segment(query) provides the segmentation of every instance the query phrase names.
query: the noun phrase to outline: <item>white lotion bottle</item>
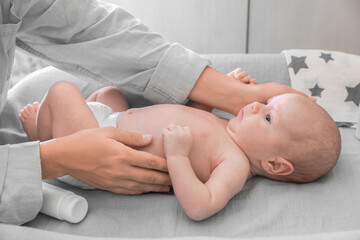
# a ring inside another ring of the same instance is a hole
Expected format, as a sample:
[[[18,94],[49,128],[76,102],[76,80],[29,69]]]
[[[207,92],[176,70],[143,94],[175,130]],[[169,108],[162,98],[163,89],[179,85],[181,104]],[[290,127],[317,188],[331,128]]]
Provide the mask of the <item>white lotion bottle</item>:
[[[43,199],[43,203],[42,207],[40,211],[42,213],[61,220],[65,220],[71,223],[77,223],[83,220],[87,213],[88,209],[88,204],[86,199],[74,193],[44,182],[42,183]]]

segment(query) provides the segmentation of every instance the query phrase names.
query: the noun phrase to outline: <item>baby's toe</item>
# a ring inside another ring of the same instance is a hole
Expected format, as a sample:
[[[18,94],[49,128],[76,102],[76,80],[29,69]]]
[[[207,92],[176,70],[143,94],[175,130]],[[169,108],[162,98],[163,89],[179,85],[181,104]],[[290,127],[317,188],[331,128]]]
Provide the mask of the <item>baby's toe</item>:
[[[29,115],[33,113],[34,113],[34,108],[32,104],[28,104],[26,107],[26,111]]]
[[[26,107],[24,108],[20,111],[20,115],[24,118],[26,118],[28,115],[28,111]]]
[[[40,105],[39,102],[34,102],[32,105],[34,111],[37,112],[38,110]]]
[[[20,112],[20,113],[25,119],[33,112],[33,108],[32,105],[29,104],[25,106]]]
[[[21,122],[22,121],[23,122],[24,120],[25,122],[25,120],[22,114],[20,113],[18,116]]]

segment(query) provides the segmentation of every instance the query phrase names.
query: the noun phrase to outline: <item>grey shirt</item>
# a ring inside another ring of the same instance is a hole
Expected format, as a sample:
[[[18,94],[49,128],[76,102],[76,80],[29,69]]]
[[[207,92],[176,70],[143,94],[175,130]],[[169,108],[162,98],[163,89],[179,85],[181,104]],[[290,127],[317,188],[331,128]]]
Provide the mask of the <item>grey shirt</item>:
[[[159,34],[152,32],[136,18],[119,7],[91,0],[76,1],[72,0],[0,0],[0,111],[4,110],[10,83],[10,78],[14,57],[15,45],[30,53],[42,58],[50,64],[86,80],[93,79],[108,85],[121,86],[122,89],[138,94],[155,103],[184,103],[196,81],[204,69],[209,64],[208,60],[176,43],[172,44],[163,39]],[[0,222],[16,224],[21,224],[31,220],[38,214],[42,203],[40,154],[38,141],[16,144],[9,144],[0,146]],[[0,142],[7,141],[0,136]]]

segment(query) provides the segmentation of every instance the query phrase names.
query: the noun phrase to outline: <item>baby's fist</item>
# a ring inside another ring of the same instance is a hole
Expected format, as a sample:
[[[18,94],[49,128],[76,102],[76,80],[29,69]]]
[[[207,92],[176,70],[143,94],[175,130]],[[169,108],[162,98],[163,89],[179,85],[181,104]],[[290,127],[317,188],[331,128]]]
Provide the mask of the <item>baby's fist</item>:
[[[172,156],[188,156],[190,152],[192,145],[193,140],[191,132],[189,127],[185,126],[183,127],[178,125],[172,124],[171,123],[168,127],[164,128],[162,133],[164,138],[164,148],[166,157],[168,158]]]

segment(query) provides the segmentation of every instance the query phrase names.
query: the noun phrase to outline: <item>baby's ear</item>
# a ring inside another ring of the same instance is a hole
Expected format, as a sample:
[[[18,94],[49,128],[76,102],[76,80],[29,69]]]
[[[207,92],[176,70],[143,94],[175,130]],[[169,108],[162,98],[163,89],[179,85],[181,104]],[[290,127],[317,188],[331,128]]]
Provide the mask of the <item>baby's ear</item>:
[[[293,164],[284,158],[280,156],[270,160],[265,160],[261,161],[261,165],[262,167],[268,174],[273,175],[281,175],[283,176],[291,174],[294,170],[294,168]]]

